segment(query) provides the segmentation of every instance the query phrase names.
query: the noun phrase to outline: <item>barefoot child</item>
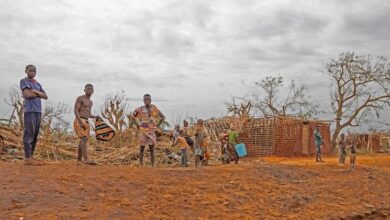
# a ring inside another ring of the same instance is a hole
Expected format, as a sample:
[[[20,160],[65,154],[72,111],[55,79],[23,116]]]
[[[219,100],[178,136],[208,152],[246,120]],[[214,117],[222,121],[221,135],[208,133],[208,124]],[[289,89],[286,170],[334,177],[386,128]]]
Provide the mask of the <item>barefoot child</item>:
[[[179,131],[179,135],[176,139],[174,145],[175,145],[179,144],[179,146],[181,153],[181,166],[186,167],[188,167],[188,155],[187,153],[189,146],[184,136],[184,131],[182,130]]]
[[[354,169],[355,168],[356,154],[356,141],[354,140],[353,139],[350,147],[351,149],[350,159],[350,163],[351,169]]]
[[[206,152],[205,145],[205,140],[207,136],[206,132],[205,131],[203,121],[202,119],[198,119],[196,127],[195,138],[195,142],[194,146],[195,150],[195,167],[198,167],[200,162],[202,162],[203,165],[205,157],[204,156]]]
[[[222,164],[226,164],[228,161],[228,154],[227,150],[228,146],[228,133],[226,129],[224,129],[218,136],[218,138],[220,142],[221,160]]]
[[[192,133],[189,127],[189,125],[188,121],[184,120],[183,121],[183,128],[182,128],[184,132],[184,136],[186,140],[188,145],[189,145],[192,152],[193,154],[194,152],[194,142],[191,137],[192,137]]]
[[[345,137],[345,135],[343,132],[340,136],[341,138],[339,142],[339,165],[343,166],[345,164],[346,152],[347,141]]]
[[[238,140],[238,132],[235,130],[233,125],[231,125],[231,129],[228,134],[228,147],[229,161],[235,161],[235,164],[238,164],[239,158],[237,151],[235,149],[236,144],[237,146]]]
[[[172,142],[172,146],[175,145],[176,141],[176,139],[180,136],[179,131],[180,133],[180,125],[175,125],[173,135]]]

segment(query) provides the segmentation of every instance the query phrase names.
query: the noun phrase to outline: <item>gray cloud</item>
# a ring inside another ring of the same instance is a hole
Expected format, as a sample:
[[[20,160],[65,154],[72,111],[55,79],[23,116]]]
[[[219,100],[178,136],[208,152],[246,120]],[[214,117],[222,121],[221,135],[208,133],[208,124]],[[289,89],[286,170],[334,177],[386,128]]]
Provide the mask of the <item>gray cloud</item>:
[[[130,98],[130,109],[143,103],[140,98],[145,93],[151,93],[156,103],[166,112],[183,111],[193,116],[204,117],[218,116],[225,113],[224,101],[233,95],[238,96],[258,92],[254,82],[270,74],[280,75],[286,78],[286,82],[293,79],[308,85],[312,98],[320,101],[324,108],[329,108],[328,97],[329,80],[321,71],[323,64],[343,51],[354,51],[365,54],[390,56],[388,41],[390,35],[388,14],[390,3],[384,0],[334,1],[256,1],[252,0],[238,1],[176,1],[148,1],[144,2],[119,0],[79,1],[75,0],[59,1],[40,0],[34,1],[16,0],[0,2],[0,55],[1,99],[7,96],[7,86],[17,83],[24,75],[24,65],[31,63],[38,65],[38,78],[46,89],[52,102],[62,101],[72,105],[76,96],[81,94],[85,83],[92,83],[97,87],[94,95],[96,110],[103,101],[106,94],[123,90]],[[8,112],[8,108],[1,103],[0,113]]]

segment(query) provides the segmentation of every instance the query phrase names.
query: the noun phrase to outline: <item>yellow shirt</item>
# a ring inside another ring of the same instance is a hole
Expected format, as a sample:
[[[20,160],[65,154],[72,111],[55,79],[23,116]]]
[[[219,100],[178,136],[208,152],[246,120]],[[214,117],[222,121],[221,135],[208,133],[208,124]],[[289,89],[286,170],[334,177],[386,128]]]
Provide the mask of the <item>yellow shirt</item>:
[[[187,143],[185,138],[180,136],[177,138],[177,143],[179,144],[179,148],[182,149],[187,149],[189,146]]]

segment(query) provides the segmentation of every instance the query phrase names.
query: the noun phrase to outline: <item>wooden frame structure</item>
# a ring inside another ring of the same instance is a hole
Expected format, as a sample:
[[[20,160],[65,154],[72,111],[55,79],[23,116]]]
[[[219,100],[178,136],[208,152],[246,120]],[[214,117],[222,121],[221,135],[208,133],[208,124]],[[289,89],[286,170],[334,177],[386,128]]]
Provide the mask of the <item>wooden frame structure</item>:
[[[331,149],[330,144],[330,123],[325,121],[307,120],[297,117],[278,117],[266,118],[250,118],[242,121],[238,118],[228,117],[217,120],[206,121],[205,126],[212,142],[218,143],[218,136],[223,130],[228,129],[233,124],[239,132],[239,142],[246,145],[248,156],[270,156],[274,155],[281,156],[294,156],[311,155],[315,153],[316,149],[314,139],[314,131],[316,126],[320,126],[320,131],[324,139],[323,153],[326,154],[330,153]]]

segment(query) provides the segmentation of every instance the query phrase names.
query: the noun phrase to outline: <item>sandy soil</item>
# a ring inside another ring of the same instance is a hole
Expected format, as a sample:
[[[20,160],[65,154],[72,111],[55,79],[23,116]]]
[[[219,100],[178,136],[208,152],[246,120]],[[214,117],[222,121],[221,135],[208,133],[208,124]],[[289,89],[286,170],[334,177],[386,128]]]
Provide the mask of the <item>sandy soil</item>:
[[[358,165],[354,171],[349,171],[348,166],[342,167],[338,166],[335,157],[327,157],[325,163],[315,163],[312,158],[283,158],[277,157],[252,159],[243,161],[238,165],[213,165],[198,169],[192,168],[141,168],[101,165],[95,166],[77,165],[73,160],[39,167],[24,166],[22,162],[0,162],[0,219],[390,219],[390,155],[378,155],[374,158],[370,156],[358,156]]]

